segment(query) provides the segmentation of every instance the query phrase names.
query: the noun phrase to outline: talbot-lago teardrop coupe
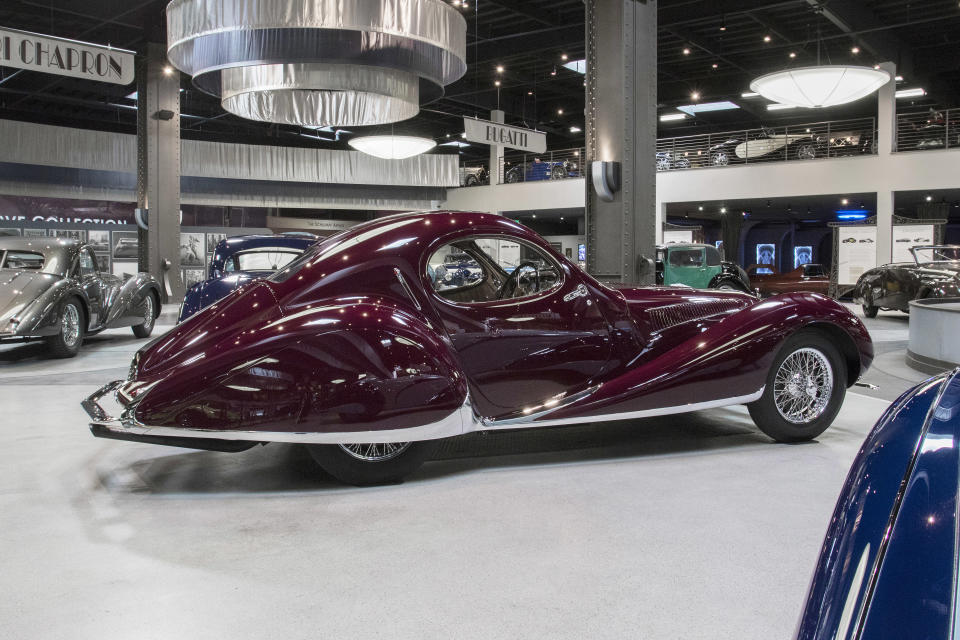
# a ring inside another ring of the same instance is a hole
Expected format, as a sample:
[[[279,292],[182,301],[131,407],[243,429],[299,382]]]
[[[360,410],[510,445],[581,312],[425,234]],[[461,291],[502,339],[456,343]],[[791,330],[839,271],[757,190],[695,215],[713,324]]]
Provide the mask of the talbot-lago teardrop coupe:
[[[138,351],[126,380],[111,382],[84,401],[95,436],[203,449],[237,451],[268,442],[306,443],[318,464],[341,481],[357,484],[395,482],[413,471],[429,456],[437,440],[475,431],[526,428],[640,418],[746,403],[760,430],[779,441],[812,440],[834,420],[846,391],[872,363],[873,345],[862,323],[834,300],[812,293],[780,295],[764,301],[742,293],[670,288],[609,288],[582,271],[531,230],[502,216],[482,213],[430,212],[393,215],[364,223],[320,242],[271,277],[246,284]],[[447,255],[469,254],[482,270],[482,277],[452,288],[432,277]]]
[[[101,271],[91,246],[70,239],[13,237],[0,240],[0,343],[42,340],[46,342],[48,352],[52,357],[65,358],[76,356],[85,338],[110,328],[130,327],[138,338],[149,338],[160,310],[160,286],[158,281],[148,273],[122,277]]]

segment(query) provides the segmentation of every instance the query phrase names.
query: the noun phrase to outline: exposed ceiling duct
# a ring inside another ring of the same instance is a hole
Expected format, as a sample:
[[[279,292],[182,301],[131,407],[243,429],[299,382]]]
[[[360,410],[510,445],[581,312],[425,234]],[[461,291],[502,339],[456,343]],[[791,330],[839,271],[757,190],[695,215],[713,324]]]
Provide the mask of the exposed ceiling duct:
[[[461,78],[466,71],[466,24],[461,14],[441,0],[174,0],[167,5],[168,56],[172,64],[191,77],[199,90],[220,98],[224,110],[247,119],[310,126],[359,126],[399,122],[417,115],[420,105],[441,98],[445,86]]]

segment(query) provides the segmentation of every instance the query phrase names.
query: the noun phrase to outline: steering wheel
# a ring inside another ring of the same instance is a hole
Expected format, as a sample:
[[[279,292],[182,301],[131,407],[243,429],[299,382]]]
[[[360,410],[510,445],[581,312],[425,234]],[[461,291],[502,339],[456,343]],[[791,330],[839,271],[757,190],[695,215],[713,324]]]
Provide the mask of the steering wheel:
[[[517,284],[519,280],[519,274],[524,267],[530,267],[534,269],[536,276],[536,287],[539,292],[540,286],[540,280],[539,269],[537,265],[530,261],[523,261],[517,265],[513,272],[509,274],[500,289],[497,295],[497,300],[503,300],[509,289],[512,294],[516,289]]]

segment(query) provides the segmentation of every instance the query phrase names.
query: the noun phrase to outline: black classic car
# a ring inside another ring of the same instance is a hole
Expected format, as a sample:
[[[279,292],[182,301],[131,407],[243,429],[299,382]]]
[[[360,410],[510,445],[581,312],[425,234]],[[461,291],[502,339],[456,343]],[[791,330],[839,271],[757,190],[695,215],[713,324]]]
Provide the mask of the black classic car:
[[[0,342],[12,342],[41,339],[47,343],[49,353],[55,357],[71,357],[77,354],[85,337],[109,328],[130,326],[137,337],[144,338],[150,335],[160,308],[160,286],[155,278],[145,273],[124,278],[100,271],[92,247],[75,240],[44,238],[35,239],[14,237],[0,239]]]
[[[955,297],[960,296],[960,245],[925,245],[910,248],[915,262],[886,264],[867,271],[859,278],[853,293],[854,300],[862,304],[864,315],[873,318],[880,309],[909,312],[909,302],[916,299]]]

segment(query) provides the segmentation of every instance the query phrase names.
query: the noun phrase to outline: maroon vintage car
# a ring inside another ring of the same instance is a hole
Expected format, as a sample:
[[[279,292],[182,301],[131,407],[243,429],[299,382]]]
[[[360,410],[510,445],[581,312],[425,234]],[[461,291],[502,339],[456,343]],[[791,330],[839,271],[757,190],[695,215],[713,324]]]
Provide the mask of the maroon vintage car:
[[[828,295],[830,283],[830,278],[823,265],[811,263],[802,265],[791,271],[784,273],[775,272],[769,273],[757,273],[762,270],[773,271],[769,265],[753,265],[748,270],[751,284],[763,298],[783,293],[798,292],[813,292]]]
[[[480,213],[432,212],[394,215],[365,223],[320,242],[271,277],[249,283],[149,344],[135,356],[127,380],[112,382],[84,401],[95,436],[232,452],[269,442],[305,443],[320,466],[342,481],[359,484],[397,481],[418,467],[440,439],[472,432],[630,419],[746,403],[759,428],[779,442],[814,439],[831,424],[849,388],[872,362],[873,346],[863,324],[835,301],[812,293],[789,294],[762,301],[746,294],[671,288],[608,288],[580,270],[529,229],[502,216]],[[436,274],[451,254],[478,276],[451,281]]]

